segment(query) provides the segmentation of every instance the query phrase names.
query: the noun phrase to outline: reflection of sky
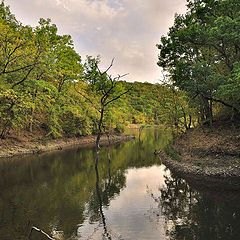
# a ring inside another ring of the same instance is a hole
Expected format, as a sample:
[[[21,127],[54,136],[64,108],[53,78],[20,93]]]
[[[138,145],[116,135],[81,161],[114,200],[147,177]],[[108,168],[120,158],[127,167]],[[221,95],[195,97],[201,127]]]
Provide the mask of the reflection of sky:
[[[113,238],[114,239],[165,239],[164,218],[158,215],[160,214],[158,206],[147,192],[148,189],[153,193],[159,193],[158,188],[164,184],[164,175],[169,174],[164,171],[164,166],[154,166],[149,168],[129,169],[126,174],[126,187],[121,192],[119,196],[110,202],[110,206],[106,209],[104,211],[107,223],[107,227]],[[99,223],[90,225],[86,222],[79,229],[83,238],[81,239],[86,239],[94,232],[91,239],[101,239],[102,229],[98,228]]]

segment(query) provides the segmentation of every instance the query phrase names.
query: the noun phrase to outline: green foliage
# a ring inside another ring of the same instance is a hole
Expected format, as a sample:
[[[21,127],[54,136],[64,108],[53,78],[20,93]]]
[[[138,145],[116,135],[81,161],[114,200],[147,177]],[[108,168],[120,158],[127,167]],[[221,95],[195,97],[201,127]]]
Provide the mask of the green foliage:
[[[18,128],[23,126],[27,119],[26,114],[27,111],[31,108],[32,104],[29,99],[31,99],[30,98],[29,94],[22,92],[17,92],[12,89],[7,89],[1,88],[0,97],[0,103],[1,101],[0,110],[0,123],[2,127],[0,134],[0,136],[4,138],[11,128]]]
[[[191,127],[193,122],[196,120],[196,111],[194,107],[189,104],[189,99],[185,92],[176,89],[171,85],[156,84],[135,82],[133,83],[122,83],[130,87],[131,85],[131,91],[126,97],[126,101],[129,102],[128,107],[130,115],[129,115],[128,119],[131,119],[131,123],[144,124],[160,124],[171,127],[175,127],[179,129],[187,129]]]
[[[236,115],[240,115],[238,96],[239,86],[237,75],[240,57],[240,39],[239,35],[240,27],[240,3],[236,0],[219,1],[215,0],[210,1],[206,0],[202,0],[196,1],[188,0],[187,11],[186,15],[177,15],[173,26],[167,35],[161,38],[161,42],[158,46],[160,51],[158,65],[169,72],[169,77],[175,86],[183,90],[187,91],[189,95],[198,105],[200,117],[204,121],[211,121],[213,113],[212,105],[216,108],[219,103],[226,107],[230,107],[235,110]]]
[[[124,131],[125,126],[131,123],[146,124],[162,124],[173,126],[177,124],[179,128],[186,127],[193,110],[188,105],[188,99],[184,92],[175,89],[173,94],[171,87],[158,84],[142,83],[128,83],[121,81],[122,76],[111,77],[107,71],[112,67],[113,61],[105,71],[99,70],[100,57],[87,56],[85,63],[81,63],[81,57],[75,50],[71,36],[58,34],[57,26],[51,23],[50,19],[40,19],[38,25],[34,28],[22,25],[11,13],[8,7],[1,3],[0,8],[0,125],[0,137],[4,138],[17,131],[42,132],[47,137],[56,138],[64,136],[81,136],[105,131],[110,132],[114,131],[120,133]],[[233,78],[239,77],[237,65]]]
[[[1,119],[0,128],[2,133],[2,137],[6,137],[10,130],[15,127],[19,129],[29,129],[29,131],[42,128],[46,131],[46,136],[59,137],[65,132],[62,125],[66,125],[66,118],[67,114],[66,107],[69,103],[81,112],[81,105],[79,100],[71,86],[79,77],[83,70],[81,62],[81,58],[74,50],[71,37],[66,35],[61,36],[57,34],[57,27],[49,20],[40,19],[39,24],[34,30],[29,26],[24,26],[17,22],[14,17],[10,12],[9,8],[2,3],[0,7],[0,29],[1,33],[0,38],[0,82],[1,94],[0,109]],[[73,114],[74,120],[78,117]],[[80,115],[79,123],[82,119]],[[79,129],[80,133],[83,130]]]

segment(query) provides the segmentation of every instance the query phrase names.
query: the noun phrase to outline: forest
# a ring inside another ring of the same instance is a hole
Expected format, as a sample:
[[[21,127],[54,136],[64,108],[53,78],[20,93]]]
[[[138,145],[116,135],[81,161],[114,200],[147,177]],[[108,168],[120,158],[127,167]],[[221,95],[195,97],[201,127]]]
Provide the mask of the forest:
[[[75,51],[72,38],[68,35],[59,35],[57,27],[50,19],[40,19],[37,27],[25,26],[18,21],[3,1],[0,6],[0,49],[0,135],[2,139],[12,136],[20,135],[24,133],[35,133],[45,138],[58,138],[64,136],[70,137],[75,136],[82,136],[96,133],[101,106],[105,106],[101,100],[111,103],[104,109],[103,124],[105,131],[113,131],[120,132],[124,131],[124,127],[131,123],[138,124],[161,124],[183,128],[190,127],[195,110],[188,104],[189,98],[185,92],[177,89],[168,83],[162,84],[155,84],[136,82],[132,83],[123,81],[123,76],[110,77],[108,70],[114,66],[114,61],[110,64],[108,69],[103,71],[99,69],[100,57],[87,56],[84,63],[82,57]]]
[[[124,80],[129,73],[115,75],[111,74],[118,56],[108,60],[108,66],[102,67],[104,56],[81,55],[77,50],[72,36],[60,34],[57,25],[50,19],[41,18],[36,26],[25,25],[18,20],[4,1],[0,1],[0,187],[0,239],[49,239],[53,240],[106,239],[127,239],[198,240],[213,239],[238,240],[240,235],[240,190],[240,50],[240,0],[183,0],[187,10],[182,14],[175,14],[173,26],[158,41],[154,47],[158,54],[154,62],[159,69],[159,81],[153,84],[151,78],[141,83],[138,78],[131,82]],[[147,22],[146,12],[157,13],[163,21],[164,6],[172,11],[176,0],[162,1],[87,1],[77,1],[90,8],[98,6],[101,11],[108,9],[115,10],[125,26],[129,27],[129,18],[124,18],[122,14],[124,7],[131,13],[137,13],[132,19],[140,25],[139,16]],[[74,1],[52,1],[58,15],[59,2],[71,5]],[[139,2],[144,3],[140,8],[134,8]],[[118,13],[119,6],[123,7]]]
[[[86,56],[81,56],[76,52],[72,38],[68,35],[59,35],[57,27],[50,19],[40,19],[37,27],[26,26],[17,20],[3,1],[0,6],[0,96],[0,138],[4,139],[11,135],[19,135],[23,132],[36,133],[47,138],[53,138],[90,135],[97,132],[100,110],[104,105],[103,128],[107,131],[113,131],[122,132],[127,124],[150,124],[163,125],[183,131],[195,126],[203,124],[211,126],[216,119],[223,119],[236,123],[239,117],[240,63],[240,29],[239,2],[235,0],[219,1],[208,1],[188,1],[186,15],[176,15],[174,24],[169,30],[168,34],[162,37],[160,42],[157,46],[159,53],[158,65],[163,69],[164,79],[160,82],[155,84],[138,82],[124,82],[124,75],[112,76],[107,71],[115,65],[113,60],[105,70],[100,70],[99,66],[101,61],[100,56],[87,56],[85,61],[81,60]]]

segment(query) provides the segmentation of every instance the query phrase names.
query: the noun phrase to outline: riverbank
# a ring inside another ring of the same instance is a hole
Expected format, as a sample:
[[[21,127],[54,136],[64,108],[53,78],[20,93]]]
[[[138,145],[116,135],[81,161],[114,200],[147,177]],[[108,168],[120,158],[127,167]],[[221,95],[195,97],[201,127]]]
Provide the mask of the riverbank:
[[[24,137],[18,138],[13,138],[13,137],[6,139],[0,139],[0,158],[4,158],[23,155],[30,154],[38,154],[53,151],[57,151],[73,147],[78,147],[95,146],[96,136],[92,135],[80,137],[53,139],[55,140],[36,138],[28,135]],[[129,140],[133,138],[132,136],[123,135],[123,134],[119,135],[115,134],[110,136],[111,144]],[[107,136],[103,135],[99,144],[104,145],[108,144],[109,140]]]
[[[240,188],[240,129],[234,128],[227,126],[222,127],[216,126],[211,131],[207,128],[200,128],[192,129],[179,136],[165,152],[159,152],[159,155],[163,163],[172,171],[183,177],[187,178],[192,181],[197,182],[200,184],[206,184],[210,186],[219,187],[219,183],[226,183],[223,187]]]

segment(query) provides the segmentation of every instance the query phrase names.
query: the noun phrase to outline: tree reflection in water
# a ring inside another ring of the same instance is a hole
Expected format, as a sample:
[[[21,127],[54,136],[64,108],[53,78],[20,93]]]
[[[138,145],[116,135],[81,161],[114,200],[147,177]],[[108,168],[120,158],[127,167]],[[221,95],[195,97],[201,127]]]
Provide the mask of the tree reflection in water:
[[[107,155],[107,161],[103,161],[106,160],[100,158],[104,156],[97,150],[95,153],[95,160],[94,160],[96,183],[95,188],[95,192],[91,197],[88,206],[88,213],[90,224],[95,224],[99,221],[99,225],[93,231],[89,237],[89,239],[95,238],[95,235],[99,236],[99,232],[102,231],[101,236],[102,234],[102,239],[106,239],[110,240],[114,239],[118,239],[119,235],[112,230],[108,225],[106,217],[104,211],[110,204],[111,199],[115,198],[120,192],[123,187],[125,187],[126,182],[126,178],[123,170],[117,170],[112,177],[111,170],[111,161],[110,152],[108,148]],[[107,168],[105,172],[104,176],[100,176],[99,165],[100,160]]]
[[[203,188],[196,190],[190,187],[186,181],[177,177],[165,176],[165,186],[159,189],[159,194],[155,195],[150,192],[150,196],[154,199],[160,209],[161,214],[165,217],[166,225],[166,234],[170,240],[215,240],[219,239],[230,240],[235,240],[239,239],[240,233],[240,194],[233,192],[214,192]]]
[[[99,155],[99,151],[96,151],[95,167],[96,179],[96,195],[98,200],[99,206],[99,212],[101,216],[103,227],[104,230],[103,237],[105,237],[110,240],[112,239],[110,233],[108,231],[107,227],[106,218],[103,211],[102,191],[100,183],[98,168]],[[111,175],[110,168],[110,161],[108,161],[108,172],[109,176],[108,187],[110,184]],[[108,152],[108,156],[110,156],[109,154]],[[105,188],[108,189],[108,188],[109,187]]]
[[[29,233],[31,226],[36,226],[53,236],[58,232],[62,232],[65,239],[85,239],[93,232],[93,228],[97,227],[98,231],[94,236],[98,235],[95,239],[102,239],[103,228],[102,219],[99,208],[99,194],[101,197],[100,202],[103,210],[106,217],[107,229],[113,239],[117,239],[122,238],[116,233],[121,232],[124,236],[128,235],[123,216],[123,223],[112,218],[118,214],[122,214],[121,209],[116,213],[110,205],[110,203],[114,205],[121,197],[120,191],[126,190],[126,180],[128,176],[128,169],[140,169],[159,164],[160,160],[152,154],[154,150],[164,146],[168,143],[172,136],[166,135],[166,131],[161,129],[144,129],[141,134],[141,142],[137,141],[132,141],[115,145],[110,147],[110,155],[107,154],[107,148],[102,148],[99,156],[98,169],[98,185],[101,190],[97,193],[96,186],[95,151],[90,148],[79,149],[81,150],[73,149],[39,155],[28,156],[20,159],[17,158],[0,162],[0,187],[1,191],[0,198],[0,239],[8,240],[15,239],[25,239]],[[40,240],[42,236],[36,237],[37,233],[34,233],[33,240]],[[140,197],[136,195],[136,203]],[[129,196],[133,196],[132,192],[129,192]],[[143,230],[136,227],[136,231]],[[136,136],[138,136],[138,130],[136,130]],[[128,207],[125,203],[123,207]]]

